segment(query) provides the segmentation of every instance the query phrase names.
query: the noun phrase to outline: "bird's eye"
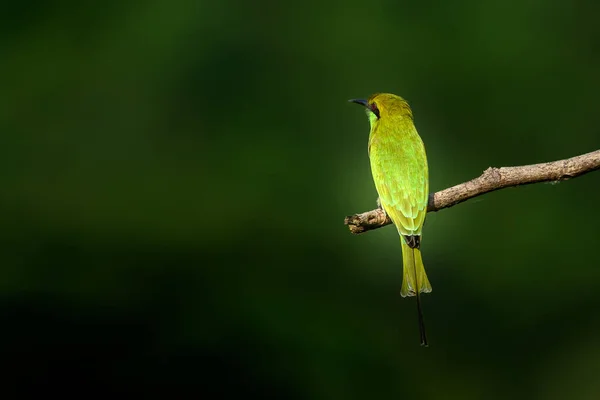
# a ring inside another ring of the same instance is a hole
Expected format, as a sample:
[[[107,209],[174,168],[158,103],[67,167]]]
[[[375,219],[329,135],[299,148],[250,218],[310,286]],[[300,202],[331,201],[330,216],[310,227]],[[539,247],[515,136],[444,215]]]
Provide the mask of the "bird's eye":
[[[374,102],[369,105],[370,110],[375,114],[378,119],[380,118],[380,112],[376,104]]]

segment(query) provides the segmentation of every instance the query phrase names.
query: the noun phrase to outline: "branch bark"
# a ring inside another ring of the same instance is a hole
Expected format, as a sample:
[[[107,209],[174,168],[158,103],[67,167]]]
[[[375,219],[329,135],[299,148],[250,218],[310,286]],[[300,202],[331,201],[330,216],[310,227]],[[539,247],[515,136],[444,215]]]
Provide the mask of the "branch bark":
[[[545,163],[529,165],[497,168],[491,167],[484,171],[482,175],[472,180],[440,191],[429,195],[428,212],[434,212],[451,207],[472,198],[494,191],[505,188],[542,182],[557,182],[577,177],[592,171],[600,169],[600,149],[589,153],[567,159]],[[358,234],[385,226],[393,222],[385,214],[382,209],[378,208],[373,210],[345,217],[344,222],[353,234]]]

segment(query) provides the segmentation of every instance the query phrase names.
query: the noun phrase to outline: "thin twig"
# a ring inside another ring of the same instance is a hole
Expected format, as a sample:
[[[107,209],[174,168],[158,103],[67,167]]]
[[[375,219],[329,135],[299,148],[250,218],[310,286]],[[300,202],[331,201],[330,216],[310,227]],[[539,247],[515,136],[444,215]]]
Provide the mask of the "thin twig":
[[[480,195],[504,188],[542,182],[557,182],[577,177],[592,171],[600,169],[600,149],[589,153],[567,159],[545,163],[529,165],[497,168],[491,167],[484,171],[482,175],[472,180],[429,195],[428,212],[435,212],[455,205]],[[391,224],[391,220],[385,214],[382,209],[378,208],[373,210],[346,217],[344,222],[353,234],[358,234]]]

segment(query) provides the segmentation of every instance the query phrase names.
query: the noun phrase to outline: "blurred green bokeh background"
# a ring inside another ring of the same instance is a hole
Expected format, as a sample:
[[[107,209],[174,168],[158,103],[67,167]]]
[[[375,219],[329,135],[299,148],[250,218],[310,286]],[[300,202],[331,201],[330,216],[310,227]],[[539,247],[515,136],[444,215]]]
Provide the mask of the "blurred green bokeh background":
[[[422,399],[594,399],[600,397],[600,254],[600,171],[556,185],[540,184],[492,193],[427,217],[423,247],[424,260],[434,291],[423,300],[431,347],[419,348],[414,299],[400,298],[401,254],[396,231],[390,227],[353,237],[342,223],[344,216],[374,208],[376,197],[367,157],[368,123],[363,111],[345,100],[387,90],[405,97],[413,107],[416,124],[428,150],[432,192],[478,176],[486,167],[535,163],[569,157],[600,148],[600,53],[599,2],[590,1],[541,2],[347,1],[289,3],[269,1],[108,1],[102,2],[6,1],[0,12],[1,139],[0,154],[2,240],[0,278],[0,315],[3,363],[11,367],[3,387],[42,385],[62,391],[78,382],[106,391],[124,387],[136,392],[187,388],[216,397],[251,396],[293,399],[417,398]]]

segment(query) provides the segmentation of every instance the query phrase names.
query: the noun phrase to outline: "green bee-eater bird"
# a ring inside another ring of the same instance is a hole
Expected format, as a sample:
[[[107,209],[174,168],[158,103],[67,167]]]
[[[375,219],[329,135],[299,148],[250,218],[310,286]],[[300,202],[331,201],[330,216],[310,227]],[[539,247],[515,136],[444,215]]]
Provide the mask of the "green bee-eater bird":
[[[420,249],[422,230],[427,211],[428,199],[428,168],[425,147],[414,125],[412,112],[407,102],[402,98],[393,94],[379,93],[371,96],[368,100],[358,99],[349,100],[365,107],[370,123],[370,132],[368,144],[368,150],[373,178],[379,197],[380,206],[393,222],[400,236],[403,258],[403,280],[401,288],[401,297],[416,296],[419,322],[421,345],[428,346],[420,300],[420,293],[428,293],[432,290],[423,265]]]

